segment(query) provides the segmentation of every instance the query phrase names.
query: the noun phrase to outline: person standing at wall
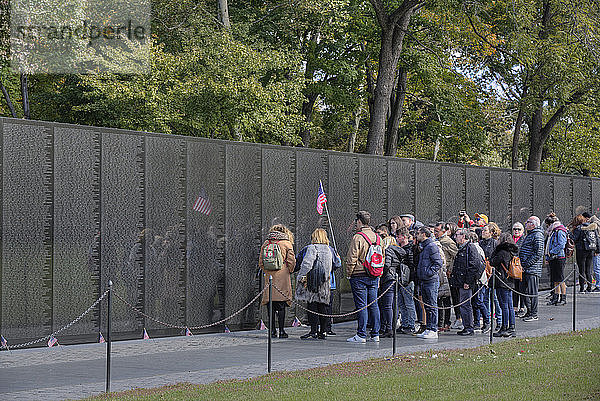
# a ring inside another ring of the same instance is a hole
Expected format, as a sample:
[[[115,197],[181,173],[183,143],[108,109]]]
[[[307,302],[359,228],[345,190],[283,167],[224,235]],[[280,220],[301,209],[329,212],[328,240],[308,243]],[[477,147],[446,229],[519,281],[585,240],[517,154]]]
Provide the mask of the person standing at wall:
[[[400,216],[405,227],[406,227],[411,231],[415,231],[424,226],[424,224],[419,221],[415,219],[414,215],[410,214],[404,214]]]
[[[573,229],[573,240],[575,243],[576,257],[579,273],[580,292],[584,292],[587,284],[587,292],[592,292],[592,278],[593,261],[594,255],[600,251],[600,236],[597,235],[598,229],[596,224],[591,225],[589,221],[592,216],[586,212],[576,216],[570,224]]]
[[[523,276],[522,280],[525,284],[525,303],[527,311],[523,319],[524,322],[538,321],[538,296],[539,280],[541,276],[544,254],[544,234],[540,224],[540,219],[536,216],[530,216],[526,222],[527,234],[519,250],[519,255],[523,271]]]
[[[456,232],[456,238],[458,246],[458,252],[455,259],[453,268],[449,279],[450,285],[459,289],[460,312],[464,328],[456,334],[463,336],[470,336],[474,335],[473,317],[473,311],[471,303],[469,299],[473,296],[473,291],[477,278],[479,253],[474,245],[469,241],[468,237],[469,231],[463,227]]]
[[[400,270],[400,265],[405,256],[405,251],[397,245],[396,241],[387,231],[387,225],[383,225],[376,226],[376,233],[382,237],[382,246],[385,257],[385,263],[382,275],[380,279],[379,295],[381,296],[379,301],[380,317],[380,337],[389,338],[393,337],[393,321],[398,318],[394,314],[393,302],[396,295],[395,290],[394,280],[398,277],[397,274]]]
[[[396,333],[403,334],[415,335],[415,329],[416,313],[415,304],[413,297],[415,284],[416,266],[413,254],[413,239],[409,231],[406,227],[401,227],[398,231],[398,244],[404,251],[404,256],[401,262],[409,266],[410,274],[408,283],[400,283],[398,298],[398,306],[401,317],[401,326]]]
[[[518,247],[514,244],[513,237],[508,233],[503,233],[500,236],[498,245],[492,253],[490,257],[490,264],[494,269],[494,273],[496,277],[495,285],[500,307],[502,311],[501,324],[499,330],[492,335],[495,337],[515,337],[515,313],[512,306],[513,299],[511,293],[513,283],[511,278],[508,275],[508,269],[513,257],[518,254]]]
[[[279,290],[273,288],[272,295],[272,310],[268,311],[271,315],[273,327],[270,327],[272,337],[277,337],[277,332],[275,326],[276,316],[279,328],[279,338],[288,338],[288,334],[284,330],[286,307],[291,305],[292,296],[291,275],[294,270],[296,262],[293,247],[294,237],[291,231],[285,226],[280,223],[271,227],[266,239],[261,248],[259,259],[259,267],[263,270],[265,286],[269,286],[269,276],[273,277],[272,282]],[[269,295],[266,290],[262,297],[262,305],[269,305]]]
[[[512,296],[513,298],[513,307],[517,316],[522,317],[526,314],[525,301],[525,297],[524,297],[516,292],[513,292]],[[525,238],[524,231],[524,226],[519,222],[515,222],[512,227],[512,235],[514,243],[519,249]],[[514,279],[514,288],[519,292],[524,293],[525,289],[523,280]]]
[[[564,280],[565,252],[565,246],[567,242],[567,236],[568,230],[559,220],[554,213],[550,213],[546,218],[544,222],[547,227],[546,233],[547,237],[545,249],[545,255],[549,265],[550,273],[550,281],[555,288],[551,299],[546,305],[566,305],[566,284]]]
[[[370,341],[379,342],[380,316],[378,305],[374,303],[367,308],[369,309],[364,309],[366,305],[374,301],[377,297],[377,293],[379,285],[379,277],[372,277],[368,274],[363,264],[366,258],[371,243],[376,243],[379,237],[369,225],[371,218],[370,212],[365,211],[359,211],[356,216],[355,225],[357,231],[351,241],[346,258],[346,271],[352,290],[355,306],[358,311],[357,334],[347,340],[348,342],[363,343],[367,342],[367,322],[369,315],[373,323],[369,339]]]
[[[437,327],[438,319],[437,303],[439,284],[438,272],[442,268],[443,262],[440,253],[440,247],[432,240],[432,233],[430,229],[426,227],[422,227],[417,230],[417,240],[421,248],[421,252],[419,256],[419,262],[417,266],[417,277],[418,277],[426,313],[426,330],[422,333],[416,336],[424,339],[438,339]]]
[[[307,306],[308,310],[322,314],[326,314],[330,300],[331,282],[331,276],[335,267],[340,267],[341,263],[340,259],[333,248],[329,247],[329,242],[326,231],[320,228],[316,228],[311,235],[311,244],[303,249],[304,253],[297,277],[296,294],[296,300],[307,302]],[[324,316],[320,316],[309,312],[308,316],[311,328],[310,332],[301,336],[300,339],[316,338],[324,340],[328,329],[328,318]]]

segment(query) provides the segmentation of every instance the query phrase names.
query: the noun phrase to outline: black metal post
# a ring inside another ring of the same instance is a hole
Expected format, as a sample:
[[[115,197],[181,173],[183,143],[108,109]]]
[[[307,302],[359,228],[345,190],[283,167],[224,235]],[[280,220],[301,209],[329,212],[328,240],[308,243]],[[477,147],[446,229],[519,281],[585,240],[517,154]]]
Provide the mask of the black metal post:
[[[268,334],[268,373],[272,372],[271,371],[272,363],[272,338],[271,334],[273,331],[273,325],[274,323],[272,318],[273,314],[272,295],[272,274],[269,277],[269,303],[268,301],[269,308],[268,312],[269,316],[268,321],[269,321]]]
[[[108,285],[109,289],[107,305],[107,329],[106,348],[107,352],[106,363],[106,388],[105,390],[108,394],[110,391],[110,386],[111,364],[111,312],[112,294],[113,284],[111,280],[109,280]]]
[[[494,301],[495,293],[495,269],[492,265],[492,284],[489,296],[490,308],[490,335],[489,333],[490,340],[489,340],[491,345],[493,341],[494,323],[494,313],[495,305]]]
[[[398,274],[397,276],[394,285],[395,286],[394,291],[395,291],[394,298],[393,325],[392,323],[393,337],[393,355],[397,354],[396,353],[396,339],[397,335],[396,330],[397,330],[398,312],[398,294],[399,296],[398,287]]]
[[[576,289],[577,277],[576,264],[574,260],[573,262],[573,295],[572,324],[572,330],[575,331],[576,329],[576,295],[577,291]]]

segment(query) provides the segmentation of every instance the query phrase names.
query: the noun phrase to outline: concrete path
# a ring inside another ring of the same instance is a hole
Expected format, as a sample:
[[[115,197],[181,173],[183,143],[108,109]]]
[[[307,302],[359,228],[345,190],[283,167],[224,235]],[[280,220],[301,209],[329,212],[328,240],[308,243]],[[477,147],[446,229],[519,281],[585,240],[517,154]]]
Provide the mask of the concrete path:
[[[251,378],[267,373],[267,331],[247,331],[227,334],[211,334],[194,336],[112,342],[112,391],[119,391],[140,387],[153,387],[180,382],[208,383],[220,380]],[[50,400],[77,399],[101,393],[105,387],[106,344],[85,344],[13,351],[0,353],[0,400]],[[354,344],[344,341],[355,333],[355,321],[334,325],[337,336],[331,336],[324,340],[300,340],[299,336],[307,331],[306,327],[286,329],[291,337],[285,340],[273,339],[273,370],[298,370],[344,362],[392,355],[392,339],[382,339],[380,343]],[[539,321],[526,323],[517,320],[518,337],[530,337],[569,331],[572,327],[572,304],[560,307],[546,306],[544,297],[540,297]],[[473,337],[463,338],[453,332],[441,333],[438,340],[424,340],[400,334],[397,340],[397,354],[403,354],[428,350],[466,348],[489,344],[489,335],[477,334]],[[600,327],[600,292],[577,296],[577,330]]]

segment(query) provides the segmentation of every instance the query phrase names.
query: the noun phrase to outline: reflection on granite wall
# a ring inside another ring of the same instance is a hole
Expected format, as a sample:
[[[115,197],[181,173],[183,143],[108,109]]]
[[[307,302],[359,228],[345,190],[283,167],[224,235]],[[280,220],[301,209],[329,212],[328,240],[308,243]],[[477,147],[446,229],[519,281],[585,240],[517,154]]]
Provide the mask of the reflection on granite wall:
[[[587,210],[600,214],[600,180],[575,177],[294,148],[203,139],[0,118],[1,183],[0,304],[0,333],[13,344],[46,335],[72,321],[102,294],[112,279],[115,293],[139,310],[161,321],[180,326],[195,327],[219,321],[247,304],[263,286],[257,266],[259,248],[272,224],[286,223],[296,236],[296,252],[310,242],[310,234],[316,227],[329,228],[327,217],[316,213],[316,197],[319,180],[323,182],[338,250],[343,259],[352,235],[354,214],[363,208],[372,212],[374,226],[397,214],[411,213],[424,223],[442,220],[456,221],[459,210],[484,213],[506,230],[516,221],[524,221],[532,212],[542,216],[553,209],[565,223],[573,214]],[[121,338],[139,338],[144,327],[153,335],[180,333],[133,312],[129,306],[115,300],[112,315],[113,334]],[[96,341],[99,331],[106,331],[106,302],[60,335],[62,343]],[[351,312],[353,304],[343,269],[336,272],[338,290],[334,292],[334,312]],[[232,329],[254,328],[264,308],[257,301],[226,324]],[[300,308],[290,309],[289,319],[306,316]],[[221,323],[210,330],[223,330]]]

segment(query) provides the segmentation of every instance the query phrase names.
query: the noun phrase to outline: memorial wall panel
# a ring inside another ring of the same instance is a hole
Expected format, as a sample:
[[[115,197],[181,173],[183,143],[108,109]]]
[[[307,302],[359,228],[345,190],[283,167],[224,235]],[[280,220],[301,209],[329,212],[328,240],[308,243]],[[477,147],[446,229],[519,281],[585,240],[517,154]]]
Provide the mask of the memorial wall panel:
[[[226,145],[226,177],[225,196],[226,206],[225,215],[226,227],[225,288],[227,292],[225,299],[225,315],[229,315],[246,305],[255,295],[259,289],[262,276],[257,274],[259,249],[264,239],[261,234],[262,219],[261,214],[261,177],[262,171],[261,148],[257,146],[233,143]],[[229,322],[233,327],[255,327],[257,320],[257,308],[249,308]]]
[[[384,159],[371,157],[359,158],[359,209],[369,211],[371,215],[372,226],[385,222],[388,217],[387,204],[388,206],[387,196],[388,192],[387,185],[387,166]]]
[[[187,218],[186,223],[188,283],[186,300],[187,326],[192,327],[204,325],[224,318],[226,289],[224,285],[225,279],[225,145],[221,143],[187,139],[186,208]]]
[[[411,161],[406,161],[388,158],[387,162],[388,166],[388,211],[389,217],[396,215],[400,215],[404,213],[415,214],[415,163]]]
[[[548,214],[554,210],[554,194],[553,185],[554,181],[552,175],[542,174],[533,174],[533,214],[539,217],[543,221]]]
[[[489,210],[490,212],[489,201],[490,196],[489,187],[489,170],[485,168],[480,168],[466,167],[465,170],[466,183],[465,187],[466,191],[466,210],[470,217],[473,218],[475,213],[485,214],[489,217]]]
[[[53,315],[54,329],[60,328],[73,320],[101,295],[100,278],[100,147],[100,133],[91,130],[57,127],[54,130],[54,236],[53,259],[54,270],[53,279],[53,297],[54,308]],[[99,309],[96,308],[62,335],[84,335],[98,332],[100,328]]]
[[[148,314],[162,321],[177,325],[185,325],[186,309],[187,269],[186,262],[186,183],[186,142],[181,138],[153,137],[149,135],[146,139],[145,190],[146,199],[145,203],[146,229],[153,240],[145,243],[145,309]],[[163,325],[147,320],[146,329],[166,329]]]
[[[585,178],[573,178],[573,211],[574,215],[580,214],[586,212],[590,213],[591,209],[591,183],[589,179]]]
[[[262,212],[262,226],[261,238],[265,238],[270,227],[276,224],[282,224],[286,226],[293,232],[295,232],[295,220],[296,176],[295,171],[296,167],[295,154],[294,150],[282,149],[262,148],[262,202],[261,206]]]
[[[154,241],[153,233],[146,229],[145,202],[145,137],[140,135],[117,133],[104,131],[102,135],[101,192],[101,209],[102,213],[101,246],[102,285],[104,289],[111,279],[115,293],[139,310],[145,311],[145,296],[146,280],[144,266],[146,244]],[[112,329],[116,332],[134,332],[140,336],[145,325],[144,318],[133,312],[131,308],[121,302],[115,302],[112,311]],[[103,311],[101,330],[105,330],[105,311]]]
[[[511,212],[511,174],[509,171],[492,169],[490,172],[490,220],[496,222],[503,231],[510,231],[513,223]]]
[[[446,166],[442,166],[442,205],[441,216],[443,221],[458,221],[458,213],[463,210],[466,210],[465,176],[465,169],[461,166],[448,165]]]
[[[524,223],[533,212],[532,202],[533,192],[533,181],[531,173],[514,171],[512,173],[512,208],[513,222],[519,221]]]
[[[16,339],[29,339],[46,335],[53,327],[53,271],[52,267],[53,195],[53,160],[52,156],[53,138],[52,127],[32,123],[10,123],[5,121],[3,129],[2,196],[2,335],[14,344]]]
[[[430,222],[436,222],[441,220],[441,164],[422,162],[420,161],[415,163],[416,168],[415,173],[415,179],[416,207],[415,218],[426,225]]]
[[[553,183],[554,199],[555,199],[554,206],[554,211],[561,221],[566,225],[570,222],[573,216],[572,211],[573,200],[572,199],[572,180],[570,177],[562,176],[553,176]]]
[[[600,180],[593,180],[592,183],[592,211],[596,216],[600,217]]]

